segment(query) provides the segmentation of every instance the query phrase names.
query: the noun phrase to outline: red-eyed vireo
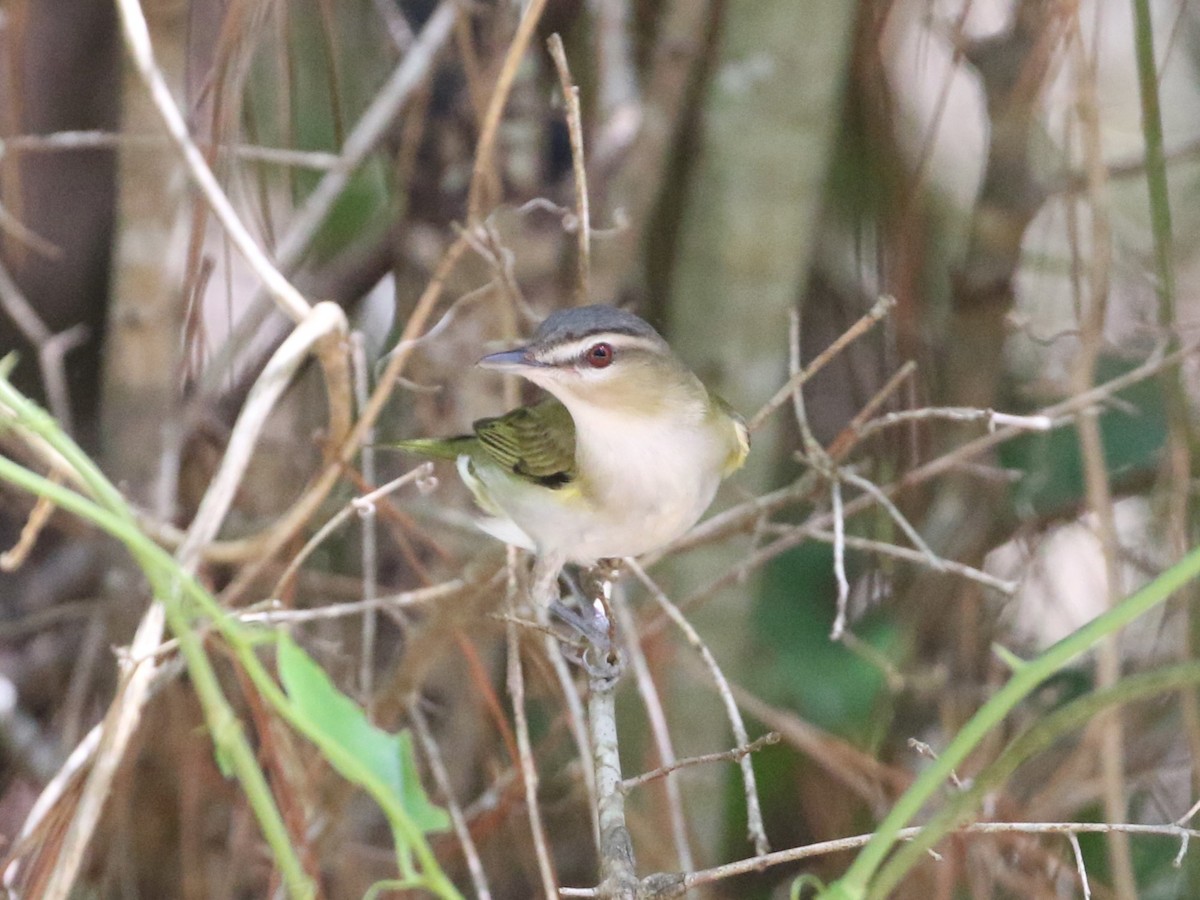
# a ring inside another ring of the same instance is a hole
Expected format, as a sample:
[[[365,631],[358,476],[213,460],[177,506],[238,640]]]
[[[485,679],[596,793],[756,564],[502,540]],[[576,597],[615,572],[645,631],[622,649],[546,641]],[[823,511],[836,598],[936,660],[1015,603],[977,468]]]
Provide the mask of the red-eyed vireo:
[[[695,524],[711,502],[721,479],[742,466],[749,449],[748,431],[742,419],[700,382],[649,324],[631,313],[604,305],[559,310],[545,319],[526,346],[485,356],[478,366],[522,376],[553,395],[542,402],[474,423],[473,434],[445,439],[410,440],[393,445],[421,455],[455,459],[460,476],[489,517],[479,524],[485,531],[508,543],[535,551],[539,556],[589,565],[601,559],[640,555],[669,543]]]

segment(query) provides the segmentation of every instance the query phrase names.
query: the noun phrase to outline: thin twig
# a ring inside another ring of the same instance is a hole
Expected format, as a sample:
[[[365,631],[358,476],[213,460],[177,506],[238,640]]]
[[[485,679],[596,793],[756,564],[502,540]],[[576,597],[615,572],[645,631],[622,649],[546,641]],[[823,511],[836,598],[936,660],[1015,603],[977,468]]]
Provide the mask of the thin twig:
[[[969,825],[951,832],[950,835],[965,836],[1006,834],[1099,834],[1120,833],[1132,835],[1148,835],[1176,838],[1200,838],[1200,830],[1184,829],[1174,825],[1115,824],[1090,822],[1074,823],[983,822]],[[820,842],[749,858],[685,875],[684,888],[689,889],[760,871],[764,868],[860,848],[872,840],[873,832],[849,837]],[[602,896],[595,888],[562,888],[559,897],[591,898]],[[903,828],[897,836],[900,841],[912,838],[921,832],[921,826]]]
[[[476,894],[477,900],[491,900],[490,888],[476,847],[460,805],[454,796],[452,783],[445,765],[441,751],[434,737],[424,714],[420,707],[420,697],[415,697],[408,705],[408,714],[426,757],[431,772],[446,805],[456,835],[463,852]]]
[[[492,164],[492,156],[505,106],[518,70],[546,4],[546,0],[529,0],[507,51],[480,129],[467,205],[468,211],[468,227],[472,227],[483,218],[483,206],[485,199],[486,174]]]
[[[634,559],[627,559],[626,563],[670,619],[680,630],[693,648],[698,652],[714,683],[723,704],[737,744],[745,745],[750,742],[742,717],[724,674],[706,644],[680,610]],[[747,809],[747,827],[749,837],[759,856],[769,853],[769,845],[765,831],[754,771],[750,757],[746,756],[739,760]]]
[[[587,302],[590,280],[590,212],[579,96],[579,88],[572,82],[571,75],[560,35],[555,33],[546,41],[557,70],[566,108],[566,117],[572,154],[576,208],[578,227],[576,232],[577,244],[577,267],[576,304],[581,305]]]
[[[320,228],[357,171],[375,149],[409,99],[431,71],[435,59],[448,38],[458,11],[458,0],[444,0],[426,22],[414,44],[373,99],[348,135],[336,162],[326,173],[305,200],[304,205],[291,220],[274,249],[280,270],[293,273],[303,260]],[[248,341],[259,332],[271,308],[258,295],[251,299],[224,347],[207,367],[206,386],[211,387],[224,376],[230,362]]]
[[[683,767],[676,756],[664,709],[639,637],[636,622],[622,590],[615,593],[613,608],[621,635],[632,666],[639,694],[646,710],[661,765],[656,771],[664,778],[663,784],[676,852],[679,871],[689,871],[695,866],[688,837],[687,821],[677,779],[670,777],[671,772]],[[621,781],[621,789],[627,792],[630,786],[630,779]]]
[[[137,71],[148,90],[152,100],[189,173],[228,235],[279,307],[296,322],[303,320],[310,310],[310,305],[299,292],[268,259],[249,232],[210,169],[202,153],[191,138],[185,121],[155,60],[148,25],[138,0],[116,0],[128,49]]]
[[[725,751],[699,755],[675,761],[671,764],[661,766],[637,776],[626,778],[621,782],[621,789],[627,793],[636,788],[688,768],[722,762],[737,761],[743,757],[754,753],[766,746],[777,744],[783,737],[777,732],[771,731],[748,744]]]
[[[1181,827],[1192,818],[1200,811],[1200,800],[1198,800],[1188,809],[1189,810],[1176,820],[1174,824],[1181,826]]]
[[[901,366],[849,422],[828,446],[827,452],[835,462],[840,462],[854,445],[861,439],[861,428],[916,371],[918,365],[911,359]]]
[[[928,563],[927,555],[918,551],[885,542],[844,534],[842,541],[846,547],[872,552],[916,563]],[[945,558],[940,558],[941,566],[939,570],[956,574],[998,591],[1008,596],[1015,594],[1019,582],[999,578],[976,568]],[[837,541],[836,533],[813,528],[806,531],[807,538],[833,544]]]
[[[1084,900],[1091,900],[1091,891],[1081,847],[1076,833],[1068,831],[1067,836],[1073,852]]]
[[[774,411],[791,397],[793,393],[816,374],[849,344],[868,331],[877,323],[888,314],[896,302],[894,298],[886,295],[880,297],[873,307],[823,351],[803,370],[790,377],[786,383],[751,417],[747,424],[751,432],[757,430]]]
[[[533,754],[525,701],[525,686],[520,651],[520,640],[516,624],[509,622],[506,626],[507,660],[507,686],[510,697],[518,746],[518,755],[527,810],[543,893],[548,898],[556,895],[557,883],[538,800],[539,778]],[[516,574],[517,549],[508,547],[508,606],[513,611],[519,595]]]
[[[300,567],[316,548],[323,542],[354,513],[361,513],[385,496],[412,482],[419,482],[432,477],[433,464],[427,461],[385,485],[361,497],[354,498],[346,504],[313,534],[280,575],[271,594],[277,597],[282,595]]]
[[[28,152],[64,152],[93,149],[157,150],[170,143],[169,139],[160,135],[142,134],[128,134],[95,130],[67,130],[43,134],[21,135],[0,139],[0,154]],[[198,140],[197,145],[207,153],[212,152],[249,161],[322,171],[334,168],[340,157],[332,153],[250,145],[221,143],[213,145]]]
[[[376,508],[373,503],[356,505],[362,521],[362,598],[365,605],[376,599],[378,584],[378,534]],[[374,691],[375,648],[377,628],[377,611],[369,605],[362,618],[361,653],[359,672],[359,689],[365,704],[370,708]],[[354,377],[354,390],[356,406],[360,416],[368,401],[369,395],[365,342],[361,332],[355,331],[351,336],[351,355]],[[375,484],[377,479],[375,462],[376,454],[374,445],[375,433],[373,429],[366,432],[361,457],[361,471],[364,481],[369,485]]]
[[[837,589],[836,612],[829,639],[838,642],[844,635],[847,618],[850,589],[845,568],[845,551],[846,541],[844,508],[840,481],[835,478],[831,485],[831,513],[833,521],[833,565]]]
[[[0,554],[0,572],[14,572],[22,566],[35,545],[38,537],[55,509],[54,505],[47,497],[38,497],[26,520],[14,545]],[[53,470],[48,477],[56,483],[62,483],[62,474],[57,470]]]
[[[928,564],[937,571],[945,571],[945,561],[934,552],[916,529],[900,511],[896,505],[880,487],[869,480],[847,469],[841,469],[838,474],[842,479],[862,489],[874,497],[914,545],[924,556]]]
[[[592,763],[596,771],[597,794],[597,816],[601,838],[600,867],[602,896],[623,900],[636,897],[638,884],[632,840],[625,818],[625,797],[620,787],[622,781],[615,697],[623,666],[617,647],[615,643],[608,646],[589,646],[584,659],[589,678],[587,709],[590,730]],[[607,616],[601,609],[611,609],[612,578],[601,577],[600,594],[593,598],[598,616]],[[606,631],[610,633],[614,623],[608,619]]]
[[[43,322],[8,270],[0,263],[0,305],[21,333],[35,348],[50,411],[69,435],[74,433],[72,411],[64,364],[65,353],[83,343],[89,335],[89,329],[81,323],[54,334]]]
[[[1076,8],[1070,18],[1068,38],[1079,101],[1075,106],[1087,171],[1090,197],[1086,293],[1078,278],[1071,281],[1080,316],[1080,349],[1073,362],[1071,376],[1072,385],[1080,392],[1093,387],[1103,342],[1109,295],[1112,254],[1112,234],[1106,198],[1108,191],[1099,120],[1099,101],[1094,75],[1095,60],[1086,52],[1080,28],[1079,12]],[[1086,501],[1096,519],[1098,537],[1104,562],[1107,607],[1115,606],[1124,597],[1119,539],[1105,450],[1096,410],[1087,410],[1077,418],[1076,425]],[[1109,821],[1124,821],[1128,808],[1125,768],[1125,731],[1120,709],[1112,709],[1099,716],[1094,726],[1099,730],[1098,759],[1103,787],[1104,817]],[[1113,832],[1106,839],[1115,895],[1122,900],[1132,900],[1138,893],[1129,836]],[[1108,635],[1097,648],[1096,675],[1097,689],[1112,688],[1121,678],[1122,659],[1115,635]],[[1080,250],[1072,235],[1072,255],[1080,263]],[[1085,894],[1089,889],[1081,868]]]
[[[460,579],[453,579],[437,585],[380,596],[370,601],[358,601],[320,606],[311,609],[255,608],[236,614],[235,618],[244,623],[285,624],[330,620],[360,615],[369,610],[387,610],[419,606],[460,596],[474,586]]]
[[[914,410],[905,410],[889,413],[864,423],[857,428],[857,438],[863,439],[881,430],[909,422],[931,420],[946,420],[964,422],[984,421],[991,432],[1000,427],[1011,426],[1024,431],[1048,431],[1054,427],[1054,421],[1045,415],[1018,415],[998,412],[991,409],[980,409],[965,407],[930,407]]]

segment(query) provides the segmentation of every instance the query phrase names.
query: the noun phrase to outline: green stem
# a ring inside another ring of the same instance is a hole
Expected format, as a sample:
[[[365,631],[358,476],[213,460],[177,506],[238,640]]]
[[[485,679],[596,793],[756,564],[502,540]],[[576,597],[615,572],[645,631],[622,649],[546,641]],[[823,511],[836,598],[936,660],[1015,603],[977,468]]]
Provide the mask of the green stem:
[[[18,422],[47,441],[71,466],[78,466],[81,478],[103,502],[104,506],[0,456],[0,477],[92,523],[122,542],[143,570],[164,609],[172,631],[177,638],[202,705],[214,744],[223,752],[244,789],[292,896],[307,897],[316,892],[293,848],[270,789],[236,717],[222,692],[216,674],[180,600],[180,589],[213,624],[263,697],[297,730],[316,744],[331,762],[354,765],[341,748],[323,740],[319,731],[297,712],[256,655],[254,643],[245,630],[197,581],[179,567],[178,561],[141,532],[124,498],[76,445],[59,428],[53,419],[0,377],[0,402],[12,409]],[[424,869],[420,876],[428,888],[446,899],[461,896],[442,870],[422,832],[396,797],[364,771],[364,780],[371,782],[371,792],[396,830],[414,850]]]
[[[966,723],[936,761],[926,769],[900,798],[845,874],[824,896],[829,900],[860,900],[866,896],[872,880],[897,841],[899,833],[936,793],[942,789],[952,773],[993,729],[1029,694],[1048,678],[1077,657],[1093,647],[1106,636],[1114,633],[1164,601],[1200,573],[1200,548],[1196,548],[1146,586],[1049,648],[1040,656],[1017,669],[1010,680]]]
[[[1154,240],[1160,304],[1159,321],[1163,327],[1172,328],[1175,322],[1175,284],[1172,254],[1173,233],[1159,92],[1158,74],[1155,61],[1153,30],[1149,0],[1132,0],[1135,29],[1134,40],[1141,102],[1142,126],[1145,144],[1145,166],[1150,203],[1152,232]]]
[[[202,707],[212,739],[240,782],[275,858],[290,895],[299,898],[315,897],[316,890],[298,857],[265,777],[232,709],[221,690],[217,676],[180,600],[179,588],[194,597],[196,593],[207,594],[192,578],[180,570],[175,560],[137,531],[132,519],[105,509],[74,491],[27,470],[6,457],[0,457],[0,478],[39,496],[47,498],[57,506],[93,523],[126,545],[147,577],[157,602],[163,603],[167,620],[177,640]],[[213,608],[220,609],[210,598]]]
[[[888,860],[870,886],[871,895],[886,897],[907,873],[944,835],[970,818],[988,793],[1003,784],[1019,766],[1070,732],[1084,726],[1103,710],[1115,705],[1126,704],[1200,683],[1200,662],[1189,662],[1166,667],[1156,671],[1127,676],[1113,687],[1078,698],[1040,719],[1034,725],[1011,741],[1001,754],[971,781],[970,788],[955,794],[915,837],[903,844]]]

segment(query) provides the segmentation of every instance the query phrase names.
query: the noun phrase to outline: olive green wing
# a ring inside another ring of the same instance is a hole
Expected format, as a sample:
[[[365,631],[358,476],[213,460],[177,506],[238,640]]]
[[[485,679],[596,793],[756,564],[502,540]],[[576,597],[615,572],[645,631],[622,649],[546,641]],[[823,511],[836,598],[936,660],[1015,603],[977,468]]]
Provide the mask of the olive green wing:
[[[447,438],[422,438],[405,440],[377,445],[386,449],[394,449],[430,458],[455,460],[460,455],[469,454],[476,441],[473,435],[467,435]]]
[[[473,426],[480,449],[487,457],[517,475],[547,487],[556,488],[570,483],[575,478],[575,433],[574,422],[566,408],[556,400],[548,400],[533,406],[518,408],[500,417],[478,420]]]

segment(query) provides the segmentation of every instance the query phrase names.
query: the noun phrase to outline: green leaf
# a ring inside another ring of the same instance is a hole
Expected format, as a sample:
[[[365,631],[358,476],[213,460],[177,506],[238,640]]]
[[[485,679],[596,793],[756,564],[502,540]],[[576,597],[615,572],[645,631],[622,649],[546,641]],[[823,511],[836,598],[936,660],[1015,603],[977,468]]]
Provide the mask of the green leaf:
[[[387,810],[398,802],[413,823],[424,833],[447,830],[450,823],[446,812],[430,801],[419,780],[410,734],[406,731],[390,734],[370,723],[362,709],[346,695],[337,689],[324,671],[287,634],[279,633],[277,662],[281,679],[295,714],[309,726],[305,731],[323,752],[330,763],[347,780],[364,788]]]

